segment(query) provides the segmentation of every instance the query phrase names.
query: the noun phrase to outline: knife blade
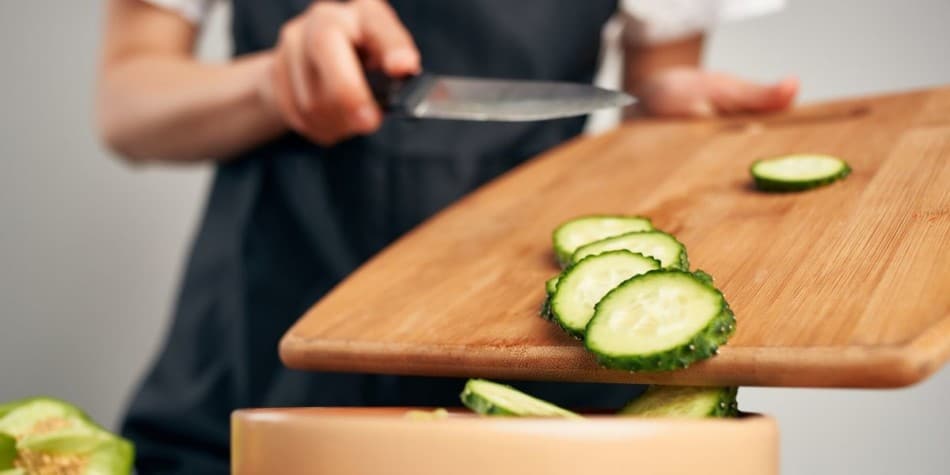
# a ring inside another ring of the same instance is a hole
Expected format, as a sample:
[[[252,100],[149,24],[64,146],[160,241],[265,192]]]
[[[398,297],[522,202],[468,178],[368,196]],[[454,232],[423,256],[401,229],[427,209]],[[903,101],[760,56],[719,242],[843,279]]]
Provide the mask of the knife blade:
[[[415,118],[486,121],[535,121],[584,115],[599,109],[620,107],[632,104],[636,101],[633,97],[622,92],[604,89],[587,84],[545,81],[478,78],[436,75],[425,73],[407,78],[395,79],[387,77],[381,73],[367,72],[367,78],[374,95],[386,113]]]

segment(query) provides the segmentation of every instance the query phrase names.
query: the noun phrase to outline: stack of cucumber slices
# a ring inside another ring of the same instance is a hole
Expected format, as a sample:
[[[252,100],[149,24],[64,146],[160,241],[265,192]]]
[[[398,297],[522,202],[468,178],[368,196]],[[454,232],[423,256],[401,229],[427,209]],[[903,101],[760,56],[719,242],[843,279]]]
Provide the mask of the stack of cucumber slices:
[[[712,276],[700,270],[690,271],[686,247],[672,235],[654,228],[650,220],[644,217],[595,215],[575,218],[559,226],[553,234],[555,256],[563,271],[545,282],[546,297],[540,314],[557,324],[568,334],[581,340],[602,366],[633,371],[669,371],[683,368],[714,355],[735,331],[735,318],[722,293],[714,287]],[[654,385],[618,413],[622,416],[697,418],[737,416],[736,387],[682,387]],[[468,380],[461,396],[462,403],[481,415],[570,418],[580,418],[577,414],[525,394],[512,387],[480,379]]]
[[[0,405],[0,475],[37,475],[46,474],[69,475],[125,475],[131,473],[134,448],[130,442],[108,432],[96,424],[78,408],[66,402],[49,398],[33,398]]]
[[[713,356],[735,331],[735,317],[721,292],[713,286],[711,276],[701,271],[691,272],[685,246],[670,234],[654,229],[649,219],[637,216],[585,216],[565,222],[554,231],[553,240],[556,257],[564,269],[545,283],[547,297],[542,307],[542,316],[553,321],[571,335],[584,341],[585,347],[594,354],[601,365],[609,368],[636,371],[666,371],[684,368],[697,361]]]

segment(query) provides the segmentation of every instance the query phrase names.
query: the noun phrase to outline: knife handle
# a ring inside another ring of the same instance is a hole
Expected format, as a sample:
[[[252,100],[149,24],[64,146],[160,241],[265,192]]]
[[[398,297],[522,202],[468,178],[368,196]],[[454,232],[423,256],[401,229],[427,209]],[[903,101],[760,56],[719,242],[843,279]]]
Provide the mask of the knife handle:
[[[413,76],[409,76],[398,78],[393,78],[378,70],[367,70],[365,73],[368,84],[375,99],[384,112],[394,115],[402,115],[411,116],[414,109],[425,97],[431,85],[432,77],[424,73]]]

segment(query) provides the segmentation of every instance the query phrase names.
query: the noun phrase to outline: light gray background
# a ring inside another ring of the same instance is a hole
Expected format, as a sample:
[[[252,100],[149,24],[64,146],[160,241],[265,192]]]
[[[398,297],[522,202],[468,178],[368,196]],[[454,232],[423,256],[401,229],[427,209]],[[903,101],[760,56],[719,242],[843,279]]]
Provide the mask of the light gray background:
[[[49,394],[75,401],[106,425],[114,426],[132,387],[154,353],[165,330],[177,277],[202,204],[209,174],[205,167],[132,169],[101,149],[92,122],[93,84],[102,2],[91,0],[0,1],[0,269],[0,401],[36,394]],[[802,101],[950,83],[950,1],[848,0],[794,0],[782,14],[724,26],[713,34],[706,54],[709,66],[765,80],[796,72],[803,80]],[[950,369],[945,369],[928,381],[910,389],[891,391],[857,391],[747,388],[740,394],[743,409],[774,414],[782,425],[784,473],[950,474]],[[207,59],[226,56],[224,12],[219,11],[208,28],[201,52]],[[593,128],[604,129],[610,118],[600,118]]]

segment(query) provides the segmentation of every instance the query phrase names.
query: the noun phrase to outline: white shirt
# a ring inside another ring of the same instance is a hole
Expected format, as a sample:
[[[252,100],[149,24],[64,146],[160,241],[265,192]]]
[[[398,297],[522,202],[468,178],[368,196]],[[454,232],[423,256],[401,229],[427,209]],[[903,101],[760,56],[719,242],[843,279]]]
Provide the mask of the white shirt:
[[[662,43],[679,39],[708,30],[721,23],[774,12],[784,7],[784,0],[620,0],[619,15],[624,24],[624,38],[626,43],[647,44]],[[144,0],[150,3],[174,11],[191,22],[202,23],[215,0]]]

